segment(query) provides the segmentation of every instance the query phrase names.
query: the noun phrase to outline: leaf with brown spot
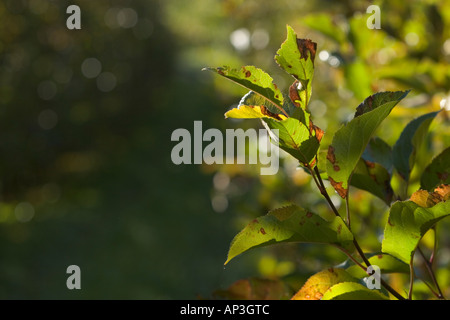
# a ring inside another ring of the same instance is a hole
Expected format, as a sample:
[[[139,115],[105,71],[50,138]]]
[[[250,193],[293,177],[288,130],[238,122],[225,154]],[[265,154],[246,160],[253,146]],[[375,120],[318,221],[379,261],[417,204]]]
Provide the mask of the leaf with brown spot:
[[[364,160],[377,163],[381,165],[391,174],[393,169],[392,158],[392,149],[390,145],[385,142],[385,141],[378,137],[372,137],[369,141],[366,148],[363,153],[362,157]]]
[[[275,57],[276,62],[289,74],[301,83],[301,89],[298,90],[298,97],[293,100],[294,103],[298,102],[303,110],[306,110],[306,108],[309,103],[311,96],[311,87],[314,71],[314,62],[317,44],[308,39],[298,39],[294,30],[289,26],[287,26],[287,38],[282,44]]]
[[[320,300],[328,289],[334,285],[341,282],[357,282],[357,279],[353,277],[349,274],[343,269],[339,268],[329,268],[331,269],[324,270],[315,274],[308,279],[303,286],[290,300]]]
[[[348,189],[343,188],[343,182],[339,182],[339,183],[335,181],[334,180],[332,177],[328,176],[328,178],[331,184],[339,195],[343,198],[345,198],[347,194],[348,190]]]
[[[365,160],[362,157],[357,164],[353,173],[350,184],[353,186],[371,193],[381,199],[389,206],[392,200],[394,193],[390,183],[391,179],[391,176],[387,170],[381,164]]]
[[[385,226],[384,237],[382,244],[382,251],[396,257],[409,265],[419,242],[426,232],[440,220],[450,215],[450,201],[442,201],[430,207],[424,207],[423,204],[428,205],[421,200],[419,205],[413,201],[397,201],[391,207],[389,213],[388,222]],[[420,198],[423,196],[421,192]]]
[[[274,83],[272,77],[262,70],[253,66],[245,66],[240,69],[235,69],[224,66],[226,67],[212,68],[205,68],[202,70],[209,70],[214,72],[254,92],[267,101],[275,109],[270,111],[288,117],[288,112],[284,108],[285,104],[283,95]]]
[[[450,185],[441,185],[435,188],[434,192],[429,192],[426,190],[419,190],[415,192],[411,195],[410,200],[422,207],[428,208],[433,206],[440,202],[448,200],[450,196]]]
[[[296,242],[319,243],[330,244],[348,249],[353,248],[353,236],[347,227],[344,221],[339,217],[335,217],[329,221],[325,220],[318,215],[294,205],[273,210],[266,215],[258,218],[249,223],[240,233],[235,236],[231,244],[225,264],[238,255],[253,248],[287,242]]]
[[[287,117],[283,114],[277,112],[277,108],[272,104],[262,97],[254,92],[250,90],[240,101],[238,106],[226,112],[225,115],[226,118],[249,119],[264,118],[270,118],[279,121],[286,119]]]
[[[302,163],[307,165],[313,162],[319,148],[319,142],[315,136],[311,136],[308,128],[296,118],[288,118],[281,121],[275,121],[274,119],[266,118],[262,122],[271,133],[278,129],[278,134],[277,139],[272,139],[273,143],[277,145],[282,149],[290,154]]]
[[[327,162],[327,173],[331,183],[339,194],[343,199],[347,195],[349,183],[354,170],[362,155],[365,150],[370,138],[383,120],[387,117],[393,108],[407,95],[409,91],[399,91],[397,92],[384,92],[378,93],[368,98],[360,105],[355,118],[340,128],[334,135],[328,151]],[[340,169],[336,171],[336,164]]]

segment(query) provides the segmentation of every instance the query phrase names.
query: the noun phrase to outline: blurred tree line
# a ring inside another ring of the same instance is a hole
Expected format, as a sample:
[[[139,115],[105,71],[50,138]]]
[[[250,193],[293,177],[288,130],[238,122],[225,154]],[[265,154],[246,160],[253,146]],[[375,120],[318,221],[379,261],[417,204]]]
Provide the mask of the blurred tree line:
[[[229,241],[244,224],[278,205],[292,201],[324,213],[327,209],[326,203],[312,191],[310,180],[289,157],[283,157],[279,175],[260,176],[257,167],[244,165],[202,166],[176,166],[170,161],[171,133],[177,128],[193,129],[193,120],[202,120],[204,128],[256,127],[259,123],[250,121],[238,123],[223,119],[223,114],[245,91],[201,71],[201,67],[227,65],[238,67],[247,64],[257,65],[275,76],[275,81],[286,89],[291,83],[273,61],[274,54],[285,37],[285,24],[291,24],[298,34],[319,43],[311,111],[317,125],[332,133],[353,114],[356,107],[366,96],[376,91],[412,89],[412,93],[402,106],[396,108],[380,130],[380,136],[390,144],[395,141],[406,123],[425,112],[450,108],[450,1],[340,1],[258,1],[229,0],[157,1],[131,0],[75,1],[81,8],[81,30],[68,30],[66,8],[73,2],[44,0],[4,0],[0,5],[0,298],[98,298],[159,299],[209,297],[214,290],[226,287],[236,280],[255,275],[269,278],[292,277],[294,284],[300,283],[320,266],[325,266],[345,257],[331,249],[317,256],[315,246],[301,245],[256,251],[223,268]],[[386,205],[354,188],[354,210],[363,217],[363,225],[354,227],[363,234],[367,227],[382,228]],[[422,151],[416,177],[431,159],[449,144],[448,112],[443,112],[432,124],[429,142]],[[66,268],[73,263],[81,267],[82,290],[72,292],[66,288]],[[372,3],[381,7],[381,30],[368,30],[366,9]],[[450,258],[448,234],[440,251],[440,262],[448,265]],[[379,239],[366,238],[363,244],[369,248],[378,246]],[[450,272],[439,275],[449,287]],[[409,187],[411,191],[418,186],[416,180]]]

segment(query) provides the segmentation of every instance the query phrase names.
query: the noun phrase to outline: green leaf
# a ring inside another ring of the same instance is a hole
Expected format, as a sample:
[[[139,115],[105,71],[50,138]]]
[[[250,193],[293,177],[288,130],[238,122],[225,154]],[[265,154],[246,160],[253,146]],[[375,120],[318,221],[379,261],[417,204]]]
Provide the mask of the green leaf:
[[[378,291],[379,290],[370,289],[358,283],[354,282],[342,282],[333,286],[326,292],[322,298],[322,300],[389,300],[389,298]]]
[[[327,160],[327,172],[330,182],[342,198],[346,198],[350,178],[371,137],[379,125],[389,114],[394,107],[407,95],[409,91],[398,91],[396,92],[381,92],[370,96],[363,101],[357,108],[354,119],[339,129],[335,134],[328,150]]]
[[[389,173],[392,173],[393,164],[392,155],[392,150],[391,146],[386,143],[385,141],[378,137],[372,137],[369,142],[362,156],[363,159],[372,162],[378,163],[382,165]]]
[[[395,257],[408,264],[410,264],[412,258],[415,250],[420,240],[427,231],[437,222],[450,214],[450,201],[444,201],[428,208],[424,208],[412,201],[394,202],[389,213],[389,217],[385,227],[384,235],[384,239],[382,243],[382,251]]]
[[[376,254],[368,259],[371,265],[378,266],[382,274],[395,273],[409,273],[410,270],[407,264],[392,256],[388,254]],[[366,272],[356,265],[352,265],[345,270],[354,277],[359,278],[363,278],[367,276]]]
[[[369,192],[381,199],[389,206],[392,200],[393,196],[393,190],[390,183],[391,177],[388,171],[381,165],[377,163],[366,160],[360,158],[353,173],[350,184],[358,188]]]
[[[443,184],[450,184],[450,147],[448,147],[432,160],[432,161],[425,169],[421,177],[421,189],[429,190],[430,191],[438,185]]]
[[[202,70],[211,70],[228,79],[258,94],[269,102],[277,109],[271,111],[275,113],[281,113],[288,117],[287,113],[283,108],[284,102],[284,98],[282,93],[273,82],[272,77],[262,70],[253,66],[245,66],[240,69],[233,69],[229,67],[209,68],[205,68]]]
[[[287,39],[282,44],[275,57],[276,62],[289,74],[295,78],[300,82],[296,86],[298,90],[299,99],[298,100],[301,107],[305,110],[310,100],[311,94],[311,84],[314,72],[314,62],[317,44],[308,39],[298,39],[294,30],[289,26],[287,26]]]
[[[231,244],[225,264],[238,255],[252,248],[286,242],[326,243],[345,248],[352,248],[353,235],[348,229],[345,223],[340,217],[335,217],[332,221],[327,221],[317,215],[295,205],[285,207],[273,210],[266,215],[253,220],[238,234],[234,238]]]
[[[309,129],[299,120],[295,118],[288,118],[282,121],[278,121],[268,118],[264,119],[264,122],[270,131],[278,130],[277,138],[271,140],[282,149],[290,154],[304,164],[308,164],[313,161],[319,147],[319,141],[316,136],[312,135]]]
[[[416,153],[424,139],[425,136],[432,121],[439,112],[432,112],[421,116],[413,120],[405,127],[396,143],[393,147],[393,163],[396,170],[405,181],[409,181],[410,174],[414,165]]]

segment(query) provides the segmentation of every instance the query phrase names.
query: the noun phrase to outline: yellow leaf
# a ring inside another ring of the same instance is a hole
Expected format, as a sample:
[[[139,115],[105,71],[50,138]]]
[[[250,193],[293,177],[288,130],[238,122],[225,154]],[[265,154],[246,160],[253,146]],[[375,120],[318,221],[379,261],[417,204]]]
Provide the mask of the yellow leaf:
[[[309,278],[303,286],[290,300],[320,300],[324,294],[329,288],[338,283],[343,282],[353,282],[357,280],[348,274],[344,269],[335,268],[331,268],[317,273]]]
[[[444,185],[444,184],[435,188],[434,192],[429,192],[425,190],[418,190],[412,194],[410,200],[414,202],[421,207],[428,208],[433,206],[440,202],[448,200],[450,197],[450,185]]]
[[[281,114],[276,114],[269,111],[266,107],[262,106],[253,106],[241,105],[238,107],[232,109],[225,113],[225,117],[228,118],[250,119],[259,118],[271,118],[277,120],[283,120],[287,118],[287,117]]]

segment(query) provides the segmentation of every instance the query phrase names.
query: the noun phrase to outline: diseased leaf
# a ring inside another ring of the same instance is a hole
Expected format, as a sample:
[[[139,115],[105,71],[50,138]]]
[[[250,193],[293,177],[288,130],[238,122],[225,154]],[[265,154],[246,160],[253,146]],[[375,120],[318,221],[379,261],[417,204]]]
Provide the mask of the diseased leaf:
[[[448,200],[450,196],[450,185],[441,185],[435,188],[434,192],[429,192],[425,190],[418,190],[412,194],[410,200],[422,207],[427,207],[425,208],[431,207],[440,202]]]
[[[303,286],[290,300],[320,300],[328,289],[334,285],[341,282],[356,282],[357,280],[349,274],[343,269],[339,268],[331,268],[317,273],[310,277]]]
[[[296,118],[288,118],[281,121],[277,121],[268,118],[263,121],[270,131],[278,130],[278,140],[274,139],[272,141],[282,149],[290,154],[304,164],[308,164],[313,161],[319,147],[319,140],[311,134],[310,130]]]
[[[216,299],[243,300],[287,300],[293,295],[293,290],[283,282],[279,280],[264,279],[252,277],[253,278],[239,280],[230,285],[227,289],[222,290],[218,290],[213,293],[213,297]]]
[[[388,221],[385,227],[384,238],[382,245],[382,251],[395,257],[408,264],[410,263],[416,248],[420,240],[423,236],[433,225],[446,216],[450,215],[450,201],[443,201],[431,207],[424,207],[412,201],[398,201],[393,204],[390,210]]]
[[[284,98],[282,93],[273,82],[272,77],[262,70],[253,66],[245,66],[240,69],[233,69],[229,67],[209,68],[205,68],[202,70],[211,70],[226,78],[235,82],[246,88],[255,92],[272,104],[277,109],[270,112],[285,114],[283,115],[288,116],[287,111],[283,109],[284,103]]]
[[[333,286],[326,292],[322,298],[322,300],[389,300],[389,298],[375,289],[368,289],[367,287],[355,282],[342,282]]]
[[[298,100],[302,109],[306,110],[306,107],[310,101],[311,93],[311,84],[314,72],[314,62],[317,44],[308,39],[298,39],[294,30],[289,26],[287,26],[287,39],[282,44],[275,57],[276,62],[288,73],[298,80],[302,86],[297,85],[299,98]]]
[[[394,167],[405,181],[409,181],[410,174],[414,165],[416,153],[424,139],[425,136],[432,121],[439,112],[432,112],[421,116],[413,120],[405,127],[396,143],[395,144],[392,151]]]
[[[379,267],[382,274],[395,273],[409,273],[410,270],[407,264],[392,256],[388,254],[376,254],[368,259],[371,265],[375,265]],[[361,279],[367,276],[367,273],[357,265],[352,265],[345,270],[354,277]]]
[[[379,125],[389,114],[394,107],[407,95],[409,91],[398,91],[396,92],[381,92],[368,97],[364,102],[359,105],[355,114],[355,118],[339,129],[335,134],[328,150],[327,160],[327,172],[330,182],[341,197],[345,198],[347,194],[349,182],[354,169],[363,153],[371,137]]]
[[[393,197],[393,190],[390,183],[391,177],[388,171],[381,165],[377,163],[365,160],[361,157],[354,171],[353,175],[351,179],[351,185],[363,190],[367,191],[378,197],[384,201],[389,206]]]
[[[437,185],[442,184],[450,184],[450,147],[448,147],[432,160],[432,161],[425,169],[421,177],[421,188],[423,189],[430,190],[434,189]]]
[[[238,255],[252,248],[286,242],[297,242],[320,243],[330,244],[346,248],[352,248],[353,235],[348,229],[345,223],[340,217],[335,217],[332,221],[327,221],[315,214],[295,205],[292,205],[271,211],[266,215],[255,219],[246,226],[240,233],[236,235],[231,244],[225,264]]]
[[[262,118],[271,118],[277,120],[282,120],[287,118],[283,115],[276,112],[276,107],[265,99],[259,95],[252,91],[249,91],[241,100],[238,107],[232,109],[225,113],[225,118],[239,118],[243,119]]]

